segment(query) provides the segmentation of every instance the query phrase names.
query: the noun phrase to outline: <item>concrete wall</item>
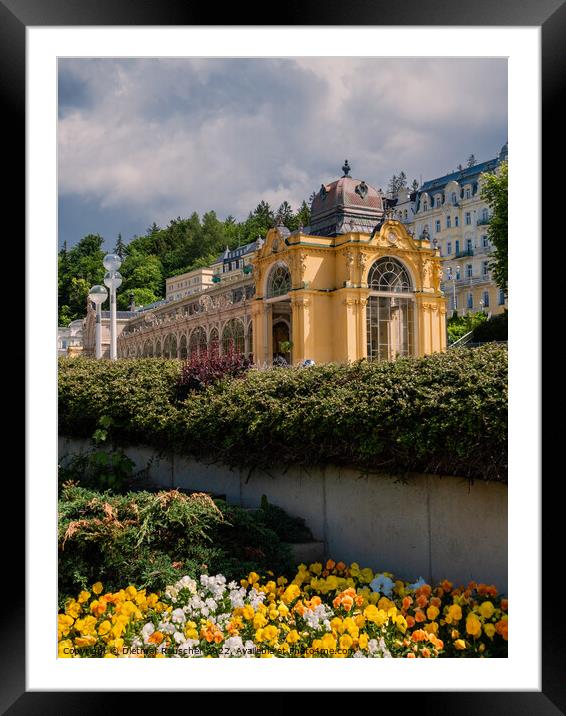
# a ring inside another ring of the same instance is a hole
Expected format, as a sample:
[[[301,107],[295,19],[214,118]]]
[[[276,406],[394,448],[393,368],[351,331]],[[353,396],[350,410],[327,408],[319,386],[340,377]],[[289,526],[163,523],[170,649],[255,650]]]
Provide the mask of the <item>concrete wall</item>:
[[[159,455],[151,448],[136,446],[124,449],[140,470],[149,466],[148,478],[153,485],[198,490],[225,495],[228,502],[246,507],[258,507],[262,495],[291,514],[304,518],[316,539],[324,541],[326,556],[383,571],[390,571],[401,578],[414,579],[421,576],[428,580],[438,581],[447,578],[462,584],[471,580],[495,584],[502,592],[507,590],[507,485],[478,481],[471,485],[461,478],[413,474],[404,481],[389,475],[362,475],[359,470],[338,467],[259,470],[231,469],[222,464],[198,462],[179,455]],[[59,457],[89,449],[90,442],[60,438]]]

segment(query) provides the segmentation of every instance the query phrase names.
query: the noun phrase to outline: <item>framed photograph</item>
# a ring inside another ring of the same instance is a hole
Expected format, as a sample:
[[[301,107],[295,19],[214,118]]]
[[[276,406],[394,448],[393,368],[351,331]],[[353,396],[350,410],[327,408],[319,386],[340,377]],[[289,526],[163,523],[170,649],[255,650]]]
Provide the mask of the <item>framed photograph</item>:
[[[541,279],[541,108],[550,126],[559,89],[565,11],[561,2],[473,7],[333,8],[296,17],[283,7],[280,26],[260,26],[226,15],[231,24],[212,26],[171,2],[141,9],[127,2],[84,7],[3,0],[0,44],[11,135],[25,154],[26,280],[26,596],[4,625],[14,650],[4,654],[3,710],[11,714],[87,708],[84,692],[282,690],[411,691],[457,711],[554,713],[565,706],[554,666],[557,639],[543,602],[538,369]],[[348,656],[338,668],[325,661],[225,659],[121,660],[62,656],[179,656],[179,649],[197,649],[200,656]],[[22,182],[12,184],[13,201],[24,208],[22,160]],[[375,663],[366,656],[408,657],[403,667],[391,658]],[[18,562],[12,586],[25,581]],[[507,166],[510,179],[507,252]],[[523,340],[527,322],[536,340]],[[94,709],[105,694],[91,694]]]

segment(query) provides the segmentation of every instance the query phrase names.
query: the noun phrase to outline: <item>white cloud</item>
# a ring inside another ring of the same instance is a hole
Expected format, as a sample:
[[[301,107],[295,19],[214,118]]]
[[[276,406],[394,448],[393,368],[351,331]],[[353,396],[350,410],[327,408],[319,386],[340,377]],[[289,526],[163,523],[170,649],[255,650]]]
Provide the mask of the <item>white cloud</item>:
[[[354,175],[384,188],[390,176],[403,168],[411,178],[423,174],[423,180],[450,170],[473,152],[480,161],[494,156],[506,138],[506,64],[504,60],[328,59],[301,58],[284,60],[60,60],[59,182],[61,194],[97,201],[101,209],[122,207],[125,215],[137,214],[144,223],[215,209],[221,217],[232,213],[241,219],[263,198],[275,205],[286,199],[296,206],[322,183],[338,176],[344,157],[350,159]]]

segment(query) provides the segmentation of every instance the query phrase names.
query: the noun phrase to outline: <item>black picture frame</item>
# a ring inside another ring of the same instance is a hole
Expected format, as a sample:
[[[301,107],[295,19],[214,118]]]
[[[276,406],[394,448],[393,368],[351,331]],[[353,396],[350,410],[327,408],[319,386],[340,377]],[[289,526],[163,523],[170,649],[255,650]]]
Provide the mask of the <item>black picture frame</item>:
[[[11,166],[6,205],[16,217],[20,237],[25,217],[25,33],[27,26],[149,25],[154,26],[267,25],[265,7],[234,5],[221,8],[222,22],[210,22],[218,13],[218,8],[188,3],[184,0],[99,0],[92,2],[76,0],[0,0],[0,91],[5,109],[2,119],[4,132],[16,154]],[[542,43],[542,90],[543,134],[562,140],[560,104],[564,66],[564,38],[566,34],[566,0],[481,0],[473,2],[459,2],[406,0],[402,3],[380,3],[370,0],[350,0],[346,3],[319,2],[288,3],[274,6],[279,25],[472,26],[540,26]],[[22,586],[25,576],[23,555],[12,547],[15,541],[12,534],[4,564],[5,608],[1,610],[2,632],[0,707],[3,713],[16,715],[82,713],[108,708],[103,701],[109,698],[104,692],[55,692],[28,692],[25,685],[25,609]],[[551,589],[543,595],[542,633],[542,690],[538,692],[403,692],[402,708],[418,707],[421,713],[450,714],[564,714],[566,696],[560,628],[562,621],[557,614],[558,606],[551,608],[550,599],[559,598]],[[545,522],[543,554],[552,554],[551,545],[562,543],[559,537],[560,518],[552,519],[548,513],[559,507],[547,491],[544,498]],[[554,138],[543,148],[543,170],[555,164],[557,147]],[[549,559],[542,560],[550,584],[562,567]],[[121,708],[132,695],[113,693],[111,709]],[[24,506],[23,481],[15,492],[10,504]],[[528,588],[542,587],[542,577],[533,573]],[[24,520],[20,519],[20,545],[24,544]],[[17,353],[10,356],[24,365],[24,356]],[[145,708],[149,707],[154,698],[148,693]],[[539,187],[530,187],[528,191],[537,192]],[[379,708],[385,694],[380,694]],[[392,695],[399,703],[400,695]]]

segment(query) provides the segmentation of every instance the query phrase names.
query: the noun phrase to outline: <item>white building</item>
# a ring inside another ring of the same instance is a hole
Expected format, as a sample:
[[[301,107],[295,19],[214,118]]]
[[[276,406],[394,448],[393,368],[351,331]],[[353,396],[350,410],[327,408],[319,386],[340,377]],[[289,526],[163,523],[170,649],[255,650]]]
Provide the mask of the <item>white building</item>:
[[[78,319],[71,322],[68,327],[58,327],[58,332],[57,347],[59,356],[64,356],[76,354],[82,352],[83,348],[83,319]]]
[[[198,268],[180,275],[177,275],[166,279],[166,300],[177,300],[196,293],[199,293],[212,285],[212,280],[213,272],[212,268],[207,267],[205,268]]]
[[[461,315],[482,310],[490,314],[501,313],[508,305],[503,291],[496,285],[489,267],[492,248],[489,241],[487,231],[490,219],[490,209],[481,197],[482,173],[496,172],[502,161],[507,159],[507,143],[496,158],[426,182],[418,190],[414,206],[413,228],[416,236],[428,235],[431,241],[439,246],[444,265],[442,288],[448,299],[449,312],[456,310]],[[394,208],[411,211],[411,203],[409,199]]]

